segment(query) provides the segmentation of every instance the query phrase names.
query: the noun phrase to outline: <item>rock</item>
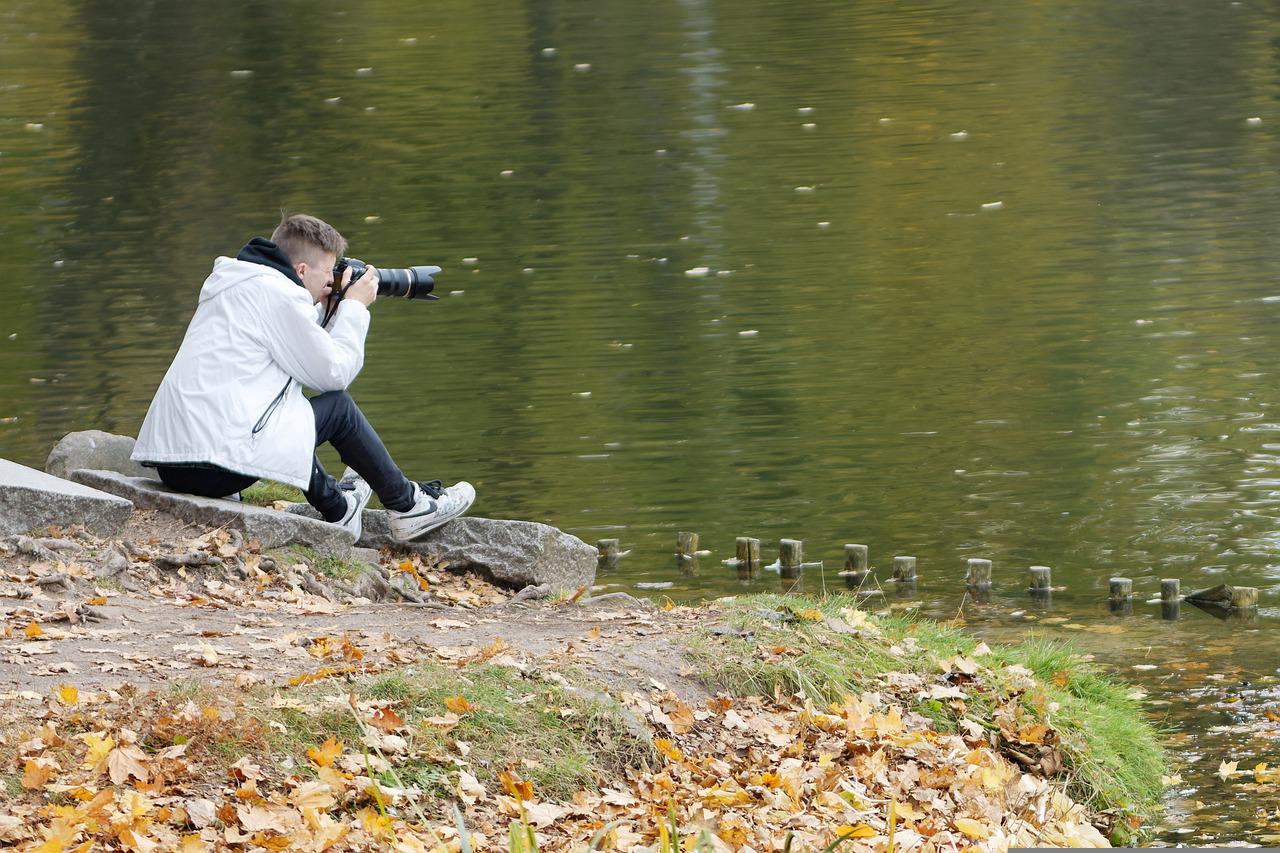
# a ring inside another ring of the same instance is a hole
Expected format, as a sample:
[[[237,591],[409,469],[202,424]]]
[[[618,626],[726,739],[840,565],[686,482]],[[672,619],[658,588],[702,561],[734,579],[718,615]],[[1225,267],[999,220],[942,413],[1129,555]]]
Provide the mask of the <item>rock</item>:
[[[274,548],[296,543],[306,545],[321,552],[347,557],[353,543],[348,532],[337,526],[312,518],[220,498],[204,498],[174,492],[156,480],[126,476],[117,472],[101,470],[77,470],[71,475],[76,481],[130,499],[137,507],[161,510],[191,523],[211,527],[223,527],[241,531],[246,539],[257,538],[264,548]]]
[[[154,472],[132,461],[130,457],[136,441],[133,437],[112,434],[98,429],[68,433],[52,449],[45,464],[45,472],[61,478],[70,479],[71,472],[80,469],[106,470],[139,477],[155,477]]]
[[[391,537],[386,514],[384,510],[365,510],[360,546],[376,548],[386,547],[437,557],[448,562],[450,568],[473,570],[504,586],[520,589],[530,586],[550,585],[550,592],[574,593],[580,587],[590,588],[594,583],[598,559],[597,549],[578,538],[549,525],[533,522],[467,517],[457,519],[413,542],[402,542]],[[293,504],[289,512],[317,517],[314,510],[306,504]]]
[[[62,526],[80,524],[93,533],[103,536],[115,535],[123,528],[133,509],[133,504],[114,495],[51,475],[4,459],[0,459],[0,535],[19,534],[56,524]]]
[[[549,525],[532,522],[466,517],[459,518],[411,543],[404,543],[391,538],[385,511],[366,511],[360,545],[374,547],[393,547],[439,557],[453,567],[475,570],[503,585],[521,589],[527,586],[549,584],[553,592],[573,592],[582,587],[590,588],[594,583],[598,559],[597,549],[578,538]]]

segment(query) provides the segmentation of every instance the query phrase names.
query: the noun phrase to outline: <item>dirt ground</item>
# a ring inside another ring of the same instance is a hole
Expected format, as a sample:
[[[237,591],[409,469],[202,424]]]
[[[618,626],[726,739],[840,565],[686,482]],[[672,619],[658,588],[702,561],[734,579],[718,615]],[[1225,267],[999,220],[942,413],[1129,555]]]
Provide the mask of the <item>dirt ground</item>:
[[[84,687],[153,686],[195,679],[207,684],[284,684],[320,667],[311,645],[323,638],[349,641],[369,654],[368,663],[403,661],[427,650],[481,648],[497,639],[530,656],[568,658],[587,675],[618,688],[657,680],[692,698],[708,695],[695,681],[672,638],[694,631],[695,616],[681,610],[663,611],[647,603],[613,600],[581,603],[511,602],[513,591],[493,588],[480,579],[437,570],[433,575],[431,607],[403,601],[342,604],[288,585],[281,575],[256,571],[247,580],[225,570],[228,565],[253,565],[258,556],[248,545],[226,560],[219,557],[217,537],[158,512],[138,512],[119,539],[103,540],[61,531],[36,541],[47,545],[74,544],[41,556],[21,553],[9,542],[10,556],[0,556],[0,696],[28,691],[43,694],[70,680]],[[222,565],[158,570],[164,555],[208,554]],[[128,568],[106,579],[94,579],[103,563],[131,551]],[[58,574],[69,577],[66,584],[40,583]],[[441,605],[451,600],[484,603],[488,606]],[[384,564],[396,565],[397,555],[384,555]]]

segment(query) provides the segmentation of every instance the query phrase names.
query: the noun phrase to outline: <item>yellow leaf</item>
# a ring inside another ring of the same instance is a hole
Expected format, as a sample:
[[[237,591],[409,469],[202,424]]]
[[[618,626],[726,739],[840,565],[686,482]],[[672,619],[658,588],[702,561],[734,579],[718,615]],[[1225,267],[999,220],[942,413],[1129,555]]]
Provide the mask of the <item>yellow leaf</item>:
[[[1237,769],[1238,761],[1230,761],[1232,762],[1221,761],[1217,774],[1224,781],[1237,774]]]
[[[453,696],[444,698],[444,704],[448,710],[461,715],[478,710],[478,706],[473,705],[464,696]]]
[[[989,829],[979,822],[973,819],[960,817],[954,819],[954,825],[963,833],[969,837],[976,840],[983,840],[989,837],[990,833]]]
[[[57,771],[57,765],[54,761],[46,759],[29,759],[24,761],[24,771],[21,781],[22,787],[31,790],[41,789]]]
[[[335,759],[342,753],[345,744],[331,736],[319,748],[309,747],[306,752],[309,759],[319,767],[330,767]]]
[[[63,684],[59,686],[56,696],[61,703],[67,706],[75,705],[78,701],[78,689],[73,685]]]
[[[801,609],[794,611],[796,617],[805,620],[819,622],[824,618],[823,613],[817,609]]]
[[[105,596],[100,596],[88,599],[86,603],[92,606],[101,606],[106,605],[108,600]]]
[[[44,633],[39,623],[35,621],[31,621],[25,629],[24,633],[28,639],[36,639],[43,635]]]
[[[92,733],[87,733],[81,736],[87,745],[88,749],[83,766],[86,769],[96,769],[106,758],[114,746],[114,739],[104,734]]]
[[[46,841],[37,847],[27,848],[32,853],[65,853],[68,846],[72,844],[79,833],[78,827],[67,819],[61,817],[54,820],[49,829]]]
[[[210,849],[209,844],[202,839],[198,833],[193,833],[182,836],[180,845],[178,849],[178,853],[207,853]]]
[[[901,818],[909,820],[919,820],[925,817],[925,813],[921,812],[909,803],[897,803],[895,806],[895,812]]]
[[[837,828],[836,833],[838,838],[845,839],[856,839],[876,837],[879,834],[877,830],[865,823],[860,823],[854,826],[844,825]]]

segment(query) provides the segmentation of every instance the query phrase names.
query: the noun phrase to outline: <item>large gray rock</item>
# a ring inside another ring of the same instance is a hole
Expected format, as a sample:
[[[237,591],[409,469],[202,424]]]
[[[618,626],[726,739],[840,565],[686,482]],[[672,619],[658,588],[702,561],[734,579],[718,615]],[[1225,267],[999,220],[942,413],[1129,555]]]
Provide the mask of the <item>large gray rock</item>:
[[[147,477],[155,476],[153,472],[131,460],[130,456],[136,443],[135,439],[129,436],[118,435],[99,430],[90,430],[69,433],[60,440],[51,451],[45,465],[45,472],[67,480],[73,471],[81,469],[109,470],[130,476]]]
[[[519,588],[531,585],[549,584],[552,591],[573,592],[582,587],[589,589],[594,583],[598,560],[598,550],[576,537],[549,525],[533,522],[467,517],[456,519],[413,542],[402,542],[391,537],[386,512],[382,510],[364,510],[363,531],[358,544],[365,547],[378,548],[384,547],[438,557],[448,562],[451,568],[474,570],[503,585]],[[294,504],[288,511],[312,516],[315,510],[304,504]]]
[[[264,548],[273,548],[291,544],[303,544],[325,553],[345,556],[350,554],[353,542],[349,532],[335,525],[299,515],[251,505],[228,499],[199,497],[175,492],[156,480],[126,476],[113,471],[95,470],[77,470],[71,475],[75,481],[127,498],[140,508],[157,509],[192,523],[212,527],[224,526],[242,531],[247,538],[258,538]]]
[[[53,524],[64,526],[80,524],[97,535],[108,536],[119,531],[127,521],[134,507],[128,500],[0,458],[0,535],[21,534]]]

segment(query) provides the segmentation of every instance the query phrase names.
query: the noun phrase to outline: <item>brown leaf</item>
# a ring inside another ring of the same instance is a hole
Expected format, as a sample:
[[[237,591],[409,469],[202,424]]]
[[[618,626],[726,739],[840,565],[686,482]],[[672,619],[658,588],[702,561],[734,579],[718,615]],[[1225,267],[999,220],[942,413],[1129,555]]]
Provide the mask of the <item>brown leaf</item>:
[[[123,785],[130,776],[144,783],[149,776],[145,763],[148,759],[145,753],[135,746],[127,745],[115,748],[108,755],[106,760],[109,775],[114,785]]]

